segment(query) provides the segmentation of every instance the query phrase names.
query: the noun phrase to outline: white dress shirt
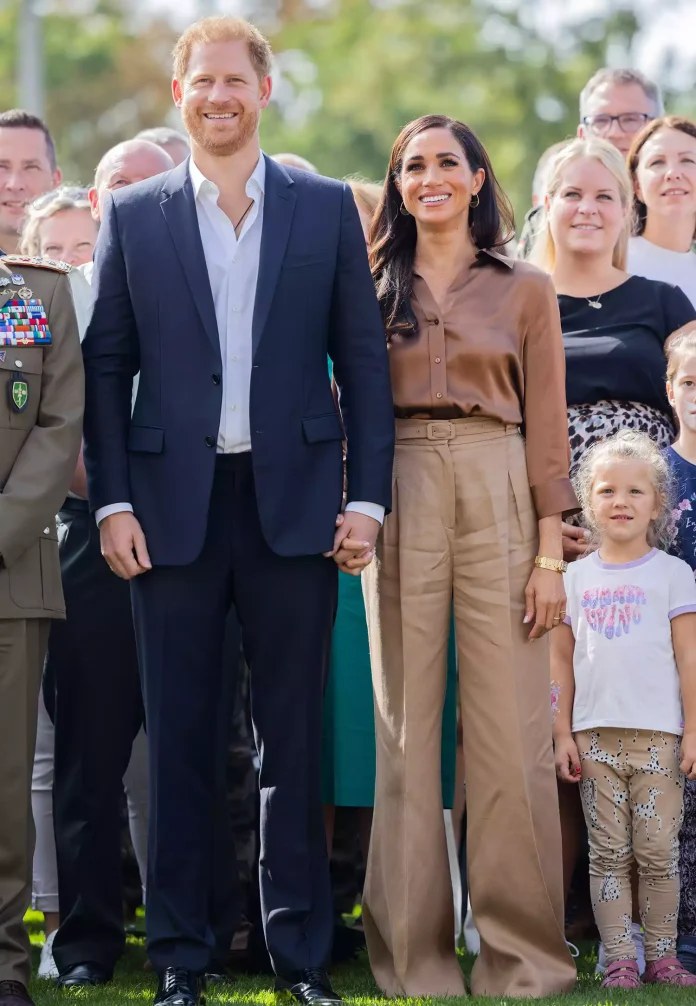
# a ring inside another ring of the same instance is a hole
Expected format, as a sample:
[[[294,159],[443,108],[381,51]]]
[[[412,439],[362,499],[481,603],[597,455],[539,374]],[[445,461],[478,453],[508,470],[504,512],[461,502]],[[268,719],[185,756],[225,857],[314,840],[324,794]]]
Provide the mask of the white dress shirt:
[[[265,159],[262,154],[246,185],[246,194],[253,202],[244,221],[238,238],[231,220],[218,204],[220,192],[217,186],[204,176],[191,157],[189,161],[189,171],[194,194],[200,235],[214,303],[222,360],[222,407],[216,452],[224,454],[251,451],[251,440],[249,406],[252,363],[252,325],[259,268],[264,206],[266,167]],[[352,502],[345,509],[363,513],[383,523],[384,507],[368,502]],[[95,514],[97,523],[110,514],[132,509],[131,504],[117,503],[99,509]]]

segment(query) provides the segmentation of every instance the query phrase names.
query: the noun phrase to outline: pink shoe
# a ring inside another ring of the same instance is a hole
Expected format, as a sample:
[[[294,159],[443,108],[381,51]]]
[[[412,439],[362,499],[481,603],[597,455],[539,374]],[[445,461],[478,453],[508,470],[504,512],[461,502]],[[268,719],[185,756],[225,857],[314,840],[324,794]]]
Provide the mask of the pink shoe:
[[[675,957],[659,959],[648,963],[643,977],[644,983],[650,983],[686,987],[696,986],[696,976],[688,972],[676,957]]]
[[[601,983],[601,988],[637,989],[641,987],[641,983],[638,966],[636,961],[631,959],[622,959],[609,964],[606,969],[603,981]]]

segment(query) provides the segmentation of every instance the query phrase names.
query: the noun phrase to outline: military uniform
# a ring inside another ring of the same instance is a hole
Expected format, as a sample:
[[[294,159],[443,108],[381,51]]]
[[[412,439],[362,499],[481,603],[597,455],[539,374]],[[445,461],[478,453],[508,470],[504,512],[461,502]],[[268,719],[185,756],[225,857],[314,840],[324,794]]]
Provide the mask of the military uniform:
[[[68,276],[69,266],[47,260],[10,256],[0,259],[0,982],[8,980],[27,984],[29,977],[29,944],[22,918],[29,904],[34,836],[30,795],[40,685],[50,620],[64,617],[55,516],[71,483],[81,442],[84,387],[81,352]]]

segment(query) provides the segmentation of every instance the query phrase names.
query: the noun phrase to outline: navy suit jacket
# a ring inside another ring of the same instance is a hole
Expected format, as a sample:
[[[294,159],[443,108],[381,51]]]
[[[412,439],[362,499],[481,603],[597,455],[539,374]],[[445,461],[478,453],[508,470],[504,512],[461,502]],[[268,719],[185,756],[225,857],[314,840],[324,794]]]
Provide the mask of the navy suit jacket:
[[[260,264],[253,320],[253,364],[249,396],[253,467],[262,532],[273,552],[286,556],[317,554],[332,547],[335,519],[341,507],[343,480],[342,437],[346,436],[348,502],[362,500],[390,507],[394,424],[387,349],[357,211],[348,185],[284,167],[267,158]],[[143,527],[154,564],[189,564],[199,556],[205,537],[222,401],[222,359],[213,300],[197,220],[194,194],[186,161],[173,170],[107,196],[95,255],[93,311],[83,345],[86,375],[85,453],[91,509],[128,501]],[[327,355],[331,359],[339,392],[340,418],[336,408],[327,369]],[[139,372],[139,388],[131,417],[132,379]]]

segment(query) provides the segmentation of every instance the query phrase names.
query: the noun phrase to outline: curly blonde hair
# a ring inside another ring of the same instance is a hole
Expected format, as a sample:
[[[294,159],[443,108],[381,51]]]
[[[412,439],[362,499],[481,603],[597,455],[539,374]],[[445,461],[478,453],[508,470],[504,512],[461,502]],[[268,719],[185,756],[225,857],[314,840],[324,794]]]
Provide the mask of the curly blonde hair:
[[[651,544],[663,549],[669,545],[672,535],[672,475],[665,455],[648,435],[640,432],[625,430],[596,444],[583,454],[574,482],[575,490],[587,524],[593,535],[594,543],[598,544],[600,535],[591,504],[593,486],[598,465],[605,462],[619,460],[644,462],[649,468],[653,485],[659,505],[659,516],[651,522],[648,537]]]
[[[37,198],[29,207],[23,228],[19,249],[20,254],[33,257],[40,255],[40,231],[42,223],[56,214],[64,210],[82,210],[90,212],[90,206],[87,189],[72,185],[63,185]]]

